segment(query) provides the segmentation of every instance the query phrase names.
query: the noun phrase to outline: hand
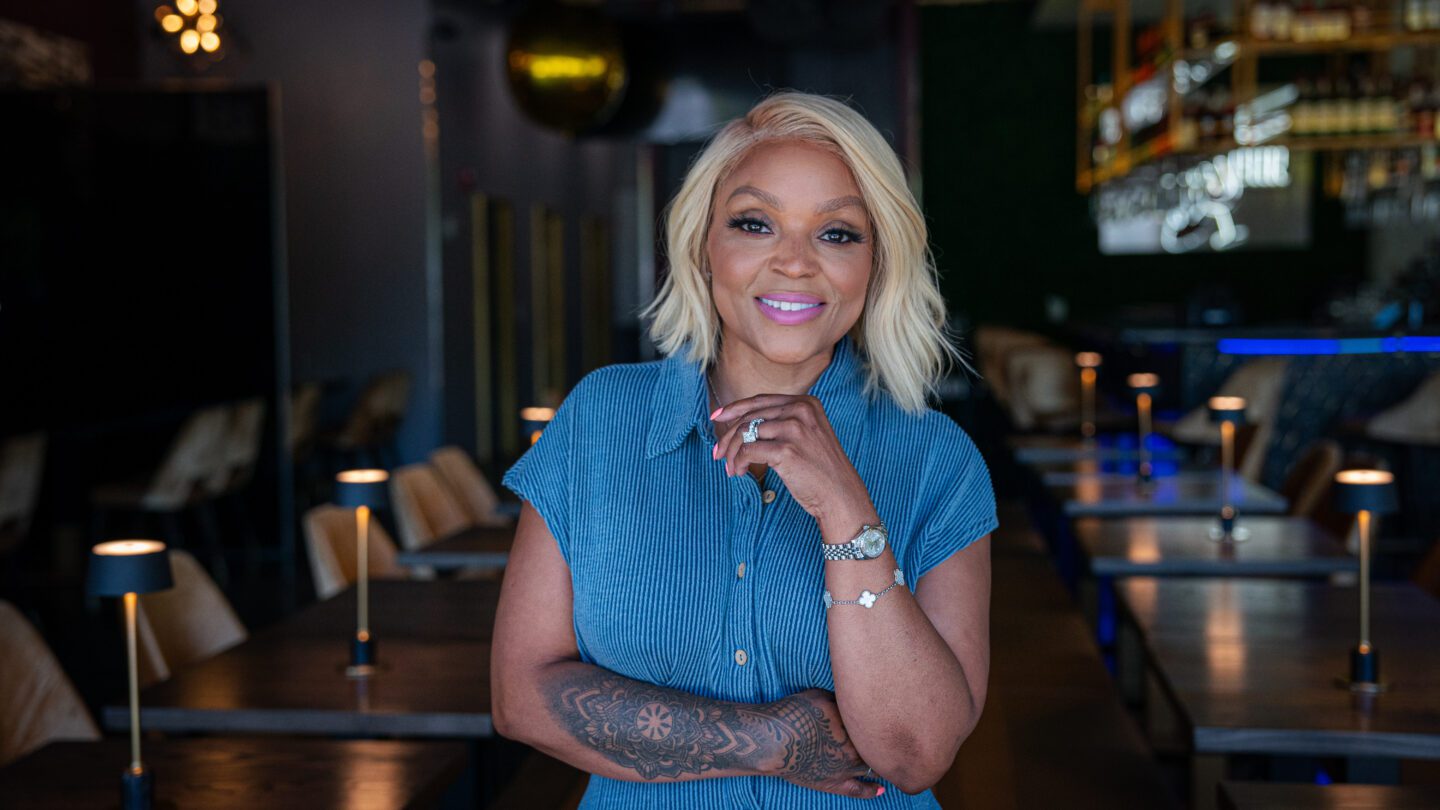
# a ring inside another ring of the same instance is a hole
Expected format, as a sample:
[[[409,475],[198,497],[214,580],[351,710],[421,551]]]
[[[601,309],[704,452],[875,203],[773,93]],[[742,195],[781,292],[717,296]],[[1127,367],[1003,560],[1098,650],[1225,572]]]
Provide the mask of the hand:
[[[716,459],[725,458],[727,476],[743,475],[752,464],[764,464],[775,470],[784,482],[791,496],[825,528],[826,518],[841,518],[840,512],[849,512],[836,528],[840,531],[852,533],[875,514],[865,486],[840,444],[819,400],[807,395],[762,394],[726,404],[712,415],[712,419],[728,421],[731,425],[721,435],[711,455]],[[758,428],[758,441],[746,444],[741,436],[754,418],[766,419]],[[860,521],[851,526],[848,518],[858,515]]]
[[[883,786],[862,779],[869,770],[850,741],[832,694],[822,689],[810,689],[767,705],[767,714],[773,717],[781,744],[778,760],[771,773],[801,787],[854,798],[875,798],[884,793]]]

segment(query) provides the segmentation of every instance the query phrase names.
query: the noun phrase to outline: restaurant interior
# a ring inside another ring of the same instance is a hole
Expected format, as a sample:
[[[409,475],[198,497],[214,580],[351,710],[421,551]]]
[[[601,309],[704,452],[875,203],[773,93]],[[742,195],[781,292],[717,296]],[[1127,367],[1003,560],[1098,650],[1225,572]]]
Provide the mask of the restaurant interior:
[[[499,483],[580,379],[598,367],[658,359],[641,314],[667,274],[662,212],[717,128],[780,88],[830,95],[861,111],[899,155],[925,218],[950,324],[965,355],[931,400],[977,443],[991,474],[1000,520],[991,540],[990,686],[982,718],[933,794],[944,808],[1440,808],[1440,0],[50,0],[0,0],[0,804],[0,808],[577,808],[588,784],[583,770],[496,734],[490,717],[490,634],[521,501]]]

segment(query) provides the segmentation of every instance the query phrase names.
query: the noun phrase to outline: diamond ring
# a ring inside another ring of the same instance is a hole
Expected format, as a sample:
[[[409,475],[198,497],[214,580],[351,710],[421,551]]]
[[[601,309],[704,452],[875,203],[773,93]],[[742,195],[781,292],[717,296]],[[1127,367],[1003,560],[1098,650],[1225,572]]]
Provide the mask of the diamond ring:
[[[758,433],[757,429],[759,424],[766,420],[763,418],[755,418],[750,421],[746,429],[742,434],[742,442],[747,444],[755,442],[758,438]]]

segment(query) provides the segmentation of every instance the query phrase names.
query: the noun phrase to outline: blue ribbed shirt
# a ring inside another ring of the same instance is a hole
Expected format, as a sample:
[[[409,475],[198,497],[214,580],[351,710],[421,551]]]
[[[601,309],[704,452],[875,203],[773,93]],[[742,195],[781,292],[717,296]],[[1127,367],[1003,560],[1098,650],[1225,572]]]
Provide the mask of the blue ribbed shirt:
[[[723,461],[711,460],[713,435],[704,370],[678,353],[659,361],[605,366],[586,375],[568,395],[537,442],[508,470],[501,482],[540,512],[569,567],[573,591],[573,623],[580,659],[627,677],[715,699],[751,703],[772,701],[809,688],[835,689],[821,592],[825,585],[818,524],[787,492],[783,480],[771,469],[760,485],[752,475],[726,477]],[[864,362],[847,335],[836,344],[829,364],[811,388],[888,529],[891,547],[911,589],[928,571],[998,526],[988,468],[970,438],[948,416],[929,409],[919,416],[905,412],[885,393],[866,396]],[[931,792],[908,796],[890,785],[883,797],[865,802],[807,789],[773,777],[734,777],[670,783],[630,782],[592,776],[581,810],[669,808],[938,808]]]

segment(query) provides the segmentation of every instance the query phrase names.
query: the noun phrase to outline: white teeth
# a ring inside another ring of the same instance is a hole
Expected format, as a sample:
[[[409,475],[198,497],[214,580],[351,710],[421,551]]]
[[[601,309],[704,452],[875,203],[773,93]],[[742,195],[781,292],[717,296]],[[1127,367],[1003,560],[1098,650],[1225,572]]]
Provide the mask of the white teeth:
[[[779,301],[761,297],[760,300],[767,305],[783,311],[799,311],[809,309],[820,305],[817,303],[806,303]]]

